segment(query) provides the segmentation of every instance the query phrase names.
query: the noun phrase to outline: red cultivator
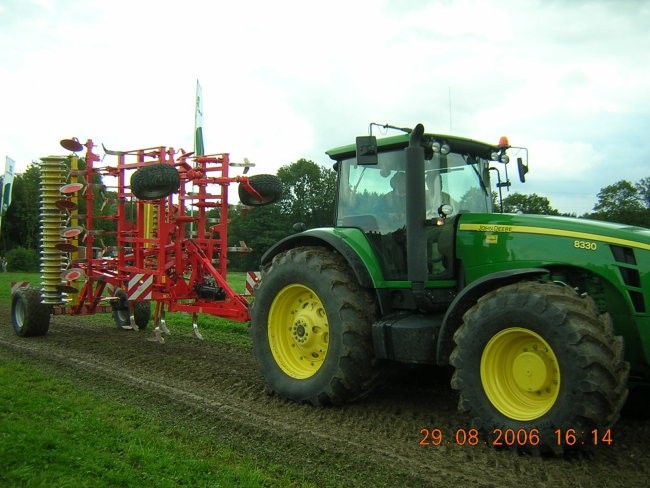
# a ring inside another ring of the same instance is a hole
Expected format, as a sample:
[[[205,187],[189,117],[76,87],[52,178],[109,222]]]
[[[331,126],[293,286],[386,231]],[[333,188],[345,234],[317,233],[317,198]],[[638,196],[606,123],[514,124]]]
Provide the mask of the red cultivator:
[[[92,140],[82,144],[75,138],[60,141],[64,148],[76,153],[85,149],[85,168],[79,170],[76,156],[43,158],[41,194],[41,258],[42,288],[39,294],[29,288],[21,288],[14,295],[12,311],[15,330],[21,335],[40,335],[48,331],[50,313],[78,315],[112,311],[118,327],[146,327],[151,311],[150,300],[155,302],[154,323],[165,332],[164,311],[180,311],[192,313],[195,333],[199,335],[196,326],[196,314],[204,313],[241,321],[249,320],[247,298],[233,291],[226,281],[228,251],[246,251],[246,247],[228,248],[228,192],[230,183],[237,183],[240,200],[246,205],[257,206],[275,202],[281,195],[281,183],[273,175],[229,176],[229,167],[233,166],[227,153],[192,157],[191,153],[166,147],[159,147],[127,151],[104,150],[106,155],[118,158],[115,165],[101,165]],[[97,215],[92,203],[101,198],[101,208],[115,209],[112,215]],[[115,192],[108,192],[103,179],[117,180]],[[85,215],[76,213],[81,199],[85,199]],[[114,235],[115,246],[104,246],[107,235]],[[100,220],[114,221],[114,225],[97,225]],[[247,174],[250,164],[238,164]]]

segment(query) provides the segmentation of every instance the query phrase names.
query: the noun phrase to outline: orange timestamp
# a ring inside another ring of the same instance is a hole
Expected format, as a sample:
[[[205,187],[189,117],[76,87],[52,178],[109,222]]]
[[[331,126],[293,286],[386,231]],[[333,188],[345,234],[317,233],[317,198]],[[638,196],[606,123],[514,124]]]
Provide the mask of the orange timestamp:
[[[541,441],[540,429],[534,428],[527,429],[499,428],[493,429],[487,439],[481,438],[480,431],[475,428],[459,428],[447,435],[439,428],[428,429],[423,427],[419,432],[420,436],[419,441],[419,446],[430,446],[451,445],[468,446],[487,445],[497,447],[528,446],[538,446]],[[600,430],[596,429],[589,431],[581,431],[571,429],[555,429],[554,434],[554,441],[559,445],[570,447],[580,445],[610,445],[613,443],[611,429]]]
[[[610,446],[613,442],[612,434],[610,428],[602,429],[593,429],[590,431],[579,430],[570,428],[564,430],[560,429],[556,429],[554,432],[556,439],[558,445],[568,446],[583,445],[605,445]]]

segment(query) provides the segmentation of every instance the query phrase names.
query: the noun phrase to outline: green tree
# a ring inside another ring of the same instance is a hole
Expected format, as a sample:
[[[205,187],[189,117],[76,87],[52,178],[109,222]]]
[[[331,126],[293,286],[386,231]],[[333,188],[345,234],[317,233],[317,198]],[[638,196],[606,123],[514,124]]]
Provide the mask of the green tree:
[[[626,180],[622,180],[601,189],[597,196],[598,201],[593,208],[595,211],[582,217],[639,226],[650,227],[650,209],[644,206],[642,202],[644,196],[638,191],[638,187]],[[643,184],[644,179],[639,184]]]
[[[253,250],[248,253],[231,253],[229,257],[233,269],[248,270],[255,270],[259,268],[260,259],[264,252],[281,239],[294,233],[293,224],[302,223],[308,228],[323,226],[331,226],[333,222],[335,196],[336,192],[336,174],[333,170],[320,166],[309,160],[301,159],[279,169],[277,175],[283,185],[283,195],[280,201],[274,204],[255,208],[233,207],[229,213],[229,245],[234,246],[243,241]]]
[[[650,177],[646,177],[638,181],[635,185],[639,195],[644,204],[646,209],[650,209]]]
[[[278,205],[272,204],[267,206],[252,208],[245,208],[241,206],[234,206],[229,212],[229,224],[228,229],[230,246],[238,246],[241,240],[252,250],[244,253],[234,252],[229,253],[230,268],[243,271],[252,271],[258,269],[262,255],[275,243],[294,232],[288,217],[282,213],[281,209]]]
[[[605,214],[613,214],[624,211],[637,211],[643,209],[637,188],[627,180],[621,180],[613,184],[603,188],[597,195],[598,201],[593,209],[597,212],[601,212]]]
[[[39,268],[39,259],[36,250],[32,249],[25,249],[21,247],[16,247],[7,252],[6,256],[7,262],[7,267],[8,271],[15,271],[36,272]]]
[[[549,200],[545,197],[538,195],[534,193],[529,195],[518,193],[513,193],[504,199],[503,204],[503,211],[506,213],[511,213],[522,212],[526,214],[559,215],[559,211],[552,207]]]
[[[18,246],[28,249],[37,249],[39,242],[40,170],[38,163],[32,162],[24,172],[16,175],[14,179],[13,187],[12,200],[3,219],[1,231],[4,248],[8,250]]]
[[[281,167],[276,174],[283,184],[283,197],[279,204],[283,214],[288,216],[294,223],[301,222],[309,228],[333,225],[334,205],[336,190],[336,173],[331,169],[318,165],[311,160],[300,159],[294,163]]]

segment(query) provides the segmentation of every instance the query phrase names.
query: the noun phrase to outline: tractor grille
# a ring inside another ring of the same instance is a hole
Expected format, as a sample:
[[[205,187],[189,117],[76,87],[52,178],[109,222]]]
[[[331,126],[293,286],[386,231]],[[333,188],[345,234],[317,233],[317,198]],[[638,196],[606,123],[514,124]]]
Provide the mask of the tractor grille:
[[[614,258],[617,263],[616,267],[618,268],[621,278],[635,310],[638,313],[645,313],[646,307],[643,294],[641,288],[641,282],[639,270],[637,268],[637,262],[632,248],[614,245],[609,245]]]

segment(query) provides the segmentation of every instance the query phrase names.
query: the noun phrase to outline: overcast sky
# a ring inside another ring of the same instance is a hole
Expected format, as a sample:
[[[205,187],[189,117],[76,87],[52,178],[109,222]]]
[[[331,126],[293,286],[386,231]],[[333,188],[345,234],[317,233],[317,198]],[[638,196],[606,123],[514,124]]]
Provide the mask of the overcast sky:
[[[410,127],[421,121],[427,131],[453,134],[491,142],[506,134],[512,145],[529,148],[530,170],[526,184],[520,184],[512,166],[513,191],[545,195],[560,212],[590,212],[600,189],[623,178],[633,182],[650,175],[650,0],[445,1],[331,0],[324,2],[294,1],[0,0],[0,158],[8,155],[17,161],[17,173],[42,156],[64,153],[57,141],[74,136],[120,150],[163,145],[193,149],[195,83],[198,78],[203,88],[205,145],[208,152],[229,152],[235,161],[246,156],[257,165],[255,172],[273,173],[280,166],[304,157],[330,166],[325,150],[354,141],[355,136],[366,134],[370,121]]]

